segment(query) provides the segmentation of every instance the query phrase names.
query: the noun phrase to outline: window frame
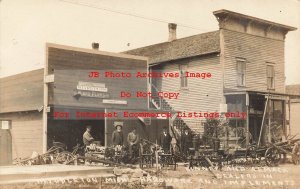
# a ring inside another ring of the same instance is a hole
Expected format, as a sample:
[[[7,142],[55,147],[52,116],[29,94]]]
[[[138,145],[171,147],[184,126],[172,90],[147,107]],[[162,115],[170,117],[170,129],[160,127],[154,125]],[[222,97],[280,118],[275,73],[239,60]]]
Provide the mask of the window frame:
[[[179,64],[179,68],[180,82],[180,89],[188,89],[188,78],[186,77],[186,73],[188,70],[188,63],[183,63],[185,64]]]
[[[237,82],[237,86],[240,87],[246,87],[246,72],[247,68],[246,63],[246,59],[242,58],[236,58],[236,66]],[[239,69],[239,64],[243,64],[244,69],[240,70]],[[240,82],[243,81],[242,83]]]
[[[274,63],[271,63],[267,62],[266,67],[266,78],[267,90],[275,90],[275,67]],[[268,72],[269,74],[268,68],[271,67],[272,69],[272,76],[269,76]],[[270,81],[272,81],[271,86],[269,86],[269,78],[273,79]]]

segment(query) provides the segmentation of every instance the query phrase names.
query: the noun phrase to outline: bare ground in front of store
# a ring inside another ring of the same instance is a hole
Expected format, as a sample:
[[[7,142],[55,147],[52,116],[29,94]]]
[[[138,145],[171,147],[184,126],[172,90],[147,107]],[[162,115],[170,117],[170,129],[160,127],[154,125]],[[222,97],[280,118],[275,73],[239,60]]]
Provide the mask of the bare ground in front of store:
[[[0,185],[0,189],[21,189],[25,188],[42,189],[79,188],[112,188],[116,189],[120,188],[148,188],[176,188],[183,189],[187,188],[200,189],[233,189],[264,188],[293,189],[300,188],[300,165],[286,164],[281,164],[277,167],[259,167],[227,166],[223,167],[222,171],[215,169],[208,170],[206,167],[194,167],[193,169],[189,169],[186,165],[181,164],[175,171],[172,167],[160,169],[156,169],[154,168],[142,170],[138,168],[113,168],[114,177],[106,174],[105,178],[101,178],[101,173],[95,175],[95,171],[91,174],[78,174],[74,173],[56,177],[46,178],[38,177],[27,182]],[[76,169],[81,168],[78,165]]]

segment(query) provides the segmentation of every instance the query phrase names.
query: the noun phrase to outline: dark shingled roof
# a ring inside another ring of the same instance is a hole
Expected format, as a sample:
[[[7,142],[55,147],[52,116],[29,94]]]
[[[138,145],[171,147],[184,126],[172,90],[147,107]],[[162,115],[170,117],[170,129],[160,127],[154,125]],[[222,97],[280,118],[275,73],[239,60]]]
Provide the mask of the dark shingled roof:
[[[153,64],[163,62],[179,59],[192,57],[211,53],[220,52],[220,41],[219,30],[215,31],[196,35],[178,39],[171,42],[166,42],[152,45],[131,50],[123,52],[124,53],[134,55],[145,56],[149,58],[149,64]]]

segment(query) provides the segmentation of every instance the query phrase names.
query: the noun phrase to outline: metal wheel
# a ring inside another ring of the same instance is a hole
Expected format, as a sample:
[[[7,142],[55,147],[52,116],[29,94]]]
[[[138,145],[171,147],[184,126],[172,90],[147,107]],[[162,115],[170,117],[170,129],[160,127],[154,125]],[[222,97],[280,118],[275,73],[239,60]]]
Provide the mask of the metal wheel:
[[[295,165],[298,165],[300,162],[300,147],[299,143],[296,143],[294,147],[293,148],[292,152],[293,156],[292,155],[292,160]]]
[[[267,149],[265,153],[265,160],[267,165],[270,166],[274,166],[278,165],[279,162],[281,158],[281,153],[275,148],[271,147]]]

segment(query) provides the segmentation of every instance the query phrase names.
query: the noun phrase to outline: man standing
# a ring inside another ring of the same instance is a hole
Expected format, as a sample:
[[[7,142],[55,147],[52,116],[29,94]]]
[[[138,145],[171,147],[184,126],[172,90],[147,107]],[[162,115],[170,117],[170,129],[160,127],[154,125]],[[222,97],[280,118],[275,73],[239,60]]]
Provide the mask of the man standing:
[[[132,155],[132,150],[133,146],[137,145],[139,141],[139,136],[136,132],[136,128],[134,127],[132,131],[128,134],[127,139],[127,141],[129,145],[129,154],[132,158],[133,153]]]
[[[122,125],[115,125],[116,130],[114,132],[113,130],[112,137],[112,142],[113,146],[117,146],[118,145],[122,146],[123,144],[123,136],[122,129]]]
[[[91,144],[94,140],[94,139],[91,134],[91,126],[89,126],[91,125],[87,126],[85,133],[83,135],[83,142],[85,146],[87,146]]]
[[[168,153],[170,150],[170,145],[171,139],[172,139],[170,135],[167,131],[167,129],[168,128],[164,127],[162,132],[160,136],[160,145],[165,153]]]
[[[186,128],[185,127],[184,132],[182,136],[182,148],[183,152],[187,157],[189,149],[191,147],[192,143],[192,137],[190,133],[189,132],[188,128]]]

